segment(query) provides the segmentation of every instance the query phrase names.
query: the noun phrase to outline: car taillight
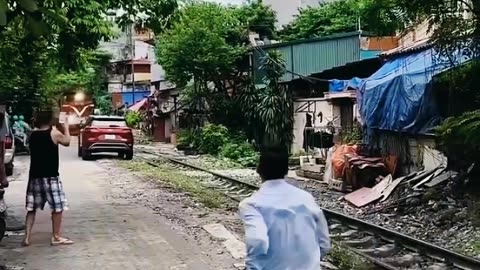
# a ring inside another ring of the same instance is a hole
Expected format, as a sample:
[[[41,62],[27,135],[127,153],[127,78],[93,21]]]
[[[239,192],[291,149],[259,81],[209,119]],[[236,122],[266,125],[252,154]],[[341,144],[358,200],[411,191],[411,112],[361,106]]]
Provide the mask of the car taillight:
[[[13,142],[11,136],[7,135],[4,142],[5,148],[6,149],[11,149],[13,145]]]
[[[121,128],[123,129],[119,130],[119,132],[124,133],[131,133],[131,129],[129,128]]]
[[[85,131],[91,133],[96,133],[101,132],[96,128],[86,128]]]

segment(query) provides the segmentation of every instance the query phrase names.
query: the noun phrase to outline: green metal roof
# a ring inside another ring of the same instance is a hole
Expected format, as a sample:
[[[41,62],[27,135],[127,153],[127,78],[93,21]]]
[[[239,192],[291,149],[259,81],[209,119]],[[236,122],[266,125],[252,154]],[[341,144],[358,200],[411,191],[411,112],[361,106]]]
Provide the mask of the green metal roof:
[[[269,51],[275,50],[280,52],[286,64],[287,73],[283,76],[282,81],[287,82],[302,76],[306,76],[349,63],[361,60],[360,55],[360,35],[366,36],[357,32],[353,32],[324,37],[268,45],[258,46],[253,49],[252,60],[253,70],[256,84],[263,83],[263,72],[259,68],[261,65],[261,58]]]

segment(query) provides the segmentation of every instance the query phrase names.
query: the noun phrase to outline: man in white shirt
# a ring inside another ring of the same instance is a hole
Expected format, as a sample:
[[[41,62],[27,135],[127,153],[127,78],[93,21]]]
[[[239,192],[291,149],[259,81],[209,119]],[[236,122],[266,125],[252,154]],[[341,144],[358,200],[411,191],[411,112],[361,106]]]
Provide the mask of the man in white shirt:
[[[327,222],[322,211],[311,194],[288,183],[285,179],[288,169],[288,153],[286,149],[272,149],[262,151],[257,169],[258,173],[261,177],[263,182],[259,190],[250,197],[241,202],[239,208],[241,218],[245,226],[245,234],[247,250],[246,266],[247,270],[320,270],[320,259],[330,251],[330,241]]]

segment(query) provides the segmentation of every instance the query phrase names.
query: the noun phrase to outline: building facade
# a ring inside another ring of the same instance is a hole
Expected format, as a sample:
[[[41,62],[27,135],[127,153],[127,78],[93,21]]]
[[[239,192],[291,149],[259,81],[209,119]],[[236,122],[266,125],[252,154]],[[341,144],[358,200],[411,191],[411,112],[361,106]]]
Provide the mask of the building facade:
[[[126,105],[130,106],[153,93],[152,84],[153,81],[165,80],[165,73],[162,67],[157,63],[153,45],[147,43],[153,38],[153,34],[148,30],[140,28],[133,28],[133,37],[130,37],[130,31],[124,31],[115,39],[108,42],[102,42],[98,48],[111,54],[112,58],[108,76],[109,79],[108,86],[109,93],[112,98],[112,107],[117,108]]]

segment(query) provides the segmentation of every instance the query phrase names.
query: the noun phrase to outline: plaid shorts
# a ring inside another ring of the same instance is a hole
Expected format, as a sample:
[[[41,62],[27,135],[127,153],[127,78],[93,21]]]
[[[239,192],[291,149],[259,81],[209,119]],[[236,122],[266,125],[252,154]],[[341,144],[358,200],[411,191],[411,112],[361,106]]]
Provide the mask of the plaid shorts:
[[[46,177],[42,178],[30,178],[27,189],[26,202],[26,211],[34,211],[38,209],[43,210],[47,201],[52,211],[53,212],[60,212],[68,210],[68,206],[63,187],[61,180],[57,177]]]

